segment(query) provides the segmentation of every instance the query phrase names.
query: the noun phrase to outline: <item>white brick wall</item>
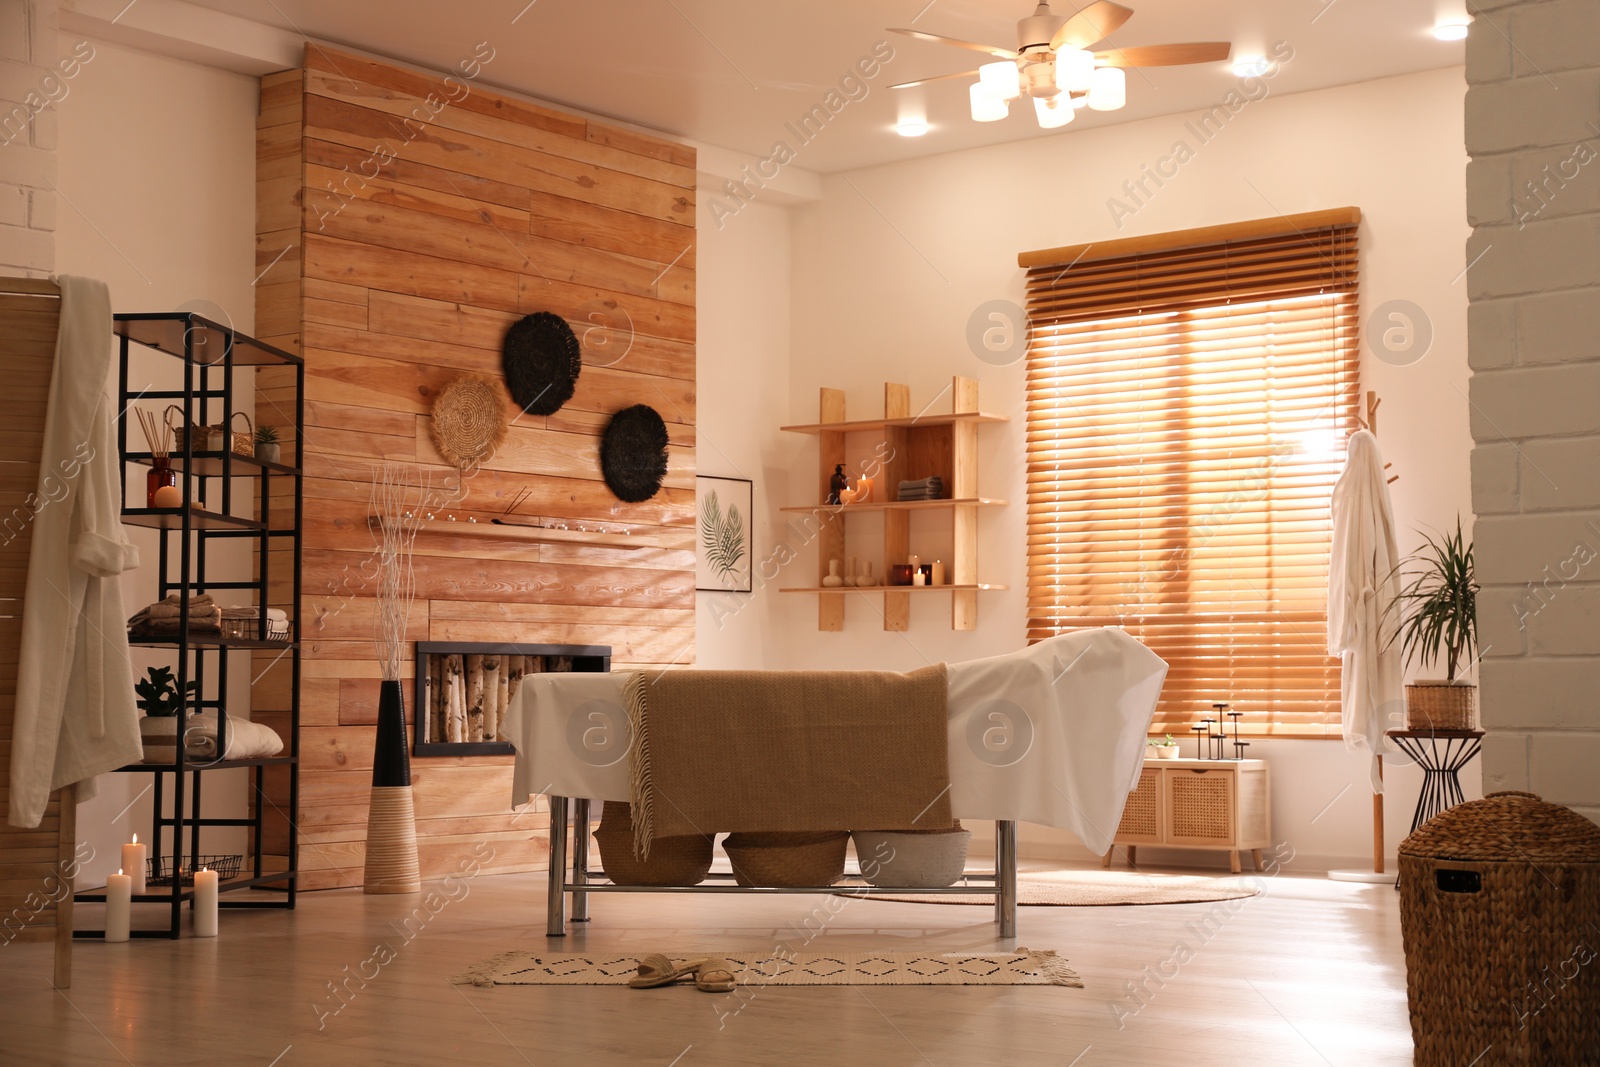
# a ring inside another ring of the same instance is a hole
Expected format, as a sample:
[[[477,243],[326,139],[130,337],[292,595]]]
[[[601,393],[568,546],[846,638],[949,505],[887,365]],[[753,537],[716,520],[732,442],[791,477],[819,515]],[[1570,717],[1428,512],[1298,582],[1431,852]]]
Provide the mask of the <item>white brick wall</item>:
[[[1480,613],[1485,789],[1529,789],[1600,821],[1600,548],[1600,5],[1593,0],[1481,0],[1468,42],[1466,115],[1468,219],[1475,229],[1466,249],[1468,276],[1475,527]]]
[[[55,267],[56,180],[54,108],[39,106],[50,101],[52,88],[58,86],[57,26],[58,0],[0,0],[0,274],[39,276],[51,273]]]

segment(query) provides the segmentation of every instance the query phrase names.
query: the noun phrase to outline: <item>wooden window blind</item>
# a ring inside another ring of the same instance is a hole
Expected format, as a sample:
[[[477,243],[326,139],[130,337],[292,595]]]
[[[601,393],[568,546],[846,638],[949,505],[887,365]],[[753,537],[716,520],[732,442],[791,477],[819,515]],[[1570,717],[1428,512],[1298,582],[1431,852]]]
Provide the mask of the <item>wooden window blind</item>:
[[[1025,254],[1029,326],[1026,384],[1028,631],[1030,642],[1082,627],[1120,626],[1154,650],[1171,666],[1152,730],[1192,741],[1191,728],[1221,700],[1246,713],[1241,733],[1300,736],[1338,736],[1340,664],[1325,652],[1331,489],[1343,467],[1345,438],[1355,427],[1358,393],[1358,210],[1344,209],[1227,227]]]

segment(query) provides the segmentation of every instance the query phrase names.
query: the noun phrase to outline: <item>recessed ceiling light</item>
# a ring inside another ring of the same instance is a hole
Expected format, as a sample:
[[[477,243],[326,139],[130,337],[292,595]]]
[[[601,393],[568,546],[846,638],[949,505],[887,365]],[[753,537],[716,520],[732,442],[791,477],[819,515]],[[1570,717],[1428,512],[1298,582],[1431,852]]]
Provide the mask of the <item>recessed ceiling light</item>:
[[[896,132],[903,137],[919,137],[925,135],[929,128],[926,122],[915,120],[907,120],[899,123],[896,128]]]
[[[1465,39],[1468,35],[1469,22],[1464,20],[1454,20],[1437,23],[1432,31],[1434,37],[1440,41],[1457,41]]]
[[[1235,76],[1242,78],[1251,78],[1264,76],[1269,68],[1269,64],[1266,58],[1261,56],[1246,56],[1235,61],[1232,67],[1232,71]]]

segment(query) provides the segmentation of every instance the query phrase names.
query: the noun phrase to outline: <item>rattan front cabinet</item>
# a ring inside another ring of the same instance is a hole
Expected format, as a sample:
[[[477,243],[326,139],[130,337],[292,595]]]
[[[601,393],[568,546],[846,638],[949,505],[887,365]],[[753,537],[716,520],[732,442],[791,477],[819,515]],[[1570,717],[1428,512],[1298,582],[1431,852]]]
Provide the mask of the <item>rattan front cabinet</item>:
[[[1261,867],[1260,849],[1270,844],[1269,772],[1265,760],[1176,760],[1145,760],[1137,788],[1129,797],[1113,843],[1126,848],[1130,865],[1135,864],[1138,845],[1228,850],[1233,873],[1241,871],[1240,852],[1250,850],[1256,869]],[[1103,856],[1103,866],[1109,867],[1116,848]]]

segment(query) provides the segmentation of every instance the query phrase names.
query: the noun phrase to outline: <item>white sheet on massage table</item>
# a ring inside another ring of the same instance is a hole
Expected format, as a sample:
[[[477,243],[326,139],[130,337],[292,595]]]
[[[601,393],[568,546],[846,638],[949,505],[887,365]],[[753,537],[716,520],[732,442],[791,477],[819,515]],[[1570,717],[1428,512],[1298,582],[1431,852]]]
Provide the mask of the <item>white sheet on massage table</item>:
[[[948,666],[949,754],[952,808],[958,817],[1032,822],[1073,831],[1096,855],[1109,850],[1128,794],[1137,785],[1148,730],[1168,667],[1159,657],[1120,629],[1081,630],[1044,641],[1016,653]],[[615,740],[625,732],[624,689],[631,672],[603,674],[562,673],[526,675],[501,728],[517,749],[512,804],[518,808],[532,793],[624,802],[630,796],[626,749]]]

